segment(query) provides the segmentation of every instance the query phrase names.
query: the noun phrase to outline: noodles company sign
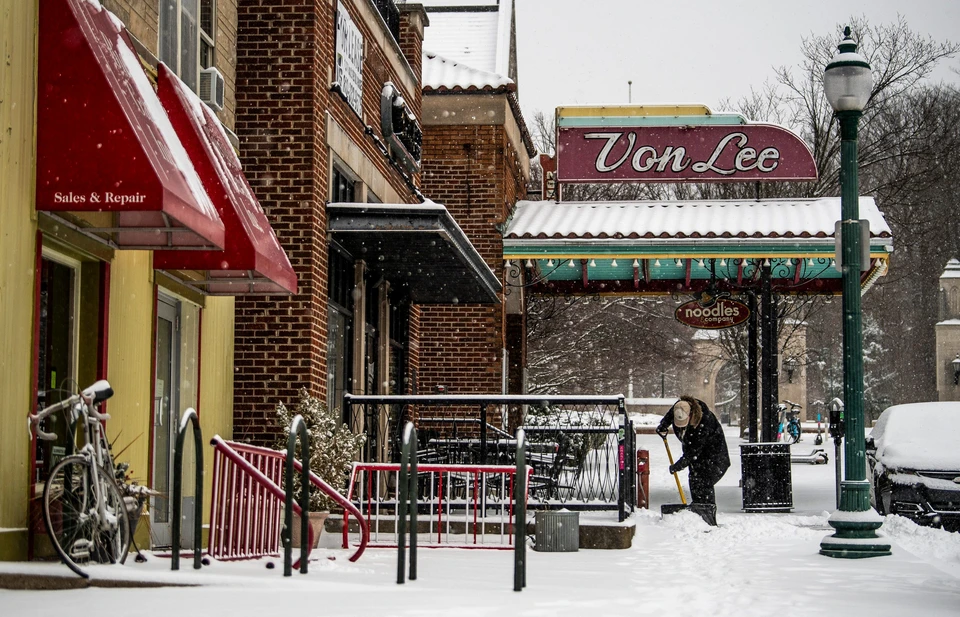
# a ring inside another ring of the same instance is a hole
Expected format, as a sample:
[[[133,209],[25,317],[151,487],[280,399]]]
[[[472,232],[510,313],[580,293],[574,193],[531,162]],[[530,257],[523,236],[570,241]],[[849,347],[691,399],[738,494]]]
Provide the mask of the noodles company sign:
[[[709,305],[704,306],[697,300],[690,301],[678,307],[675,312],[675,318],[683,324],[700,329],[721,329],[735,326],[744,322],[749,318],[750,312],[749,307],[744,303],[727,298],[719,298]]]

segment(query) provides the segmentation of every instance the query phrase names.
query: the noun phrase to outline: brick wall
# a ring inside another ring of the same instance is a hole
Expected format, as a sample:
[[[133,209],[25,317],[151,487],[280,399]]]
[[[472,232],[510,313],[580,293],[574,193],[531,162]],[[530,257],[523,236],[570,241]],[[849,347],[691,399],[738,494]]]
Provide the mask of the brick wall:
[[[322,67],[316,65],[313,41],[323,39],[322,24],[316,19],[313,3],[296,6],[283,0],[267,0],[257,3],[241,0],[238,6],[237,64],[237,132],[241,143],[240,152],[246,175],[298,276],[299,295],[291,297],[238,297],[236,304],[235,377],[235,436],[268,444],[276,433],[272,411],[278,401],[293,402],[300,386],[317,395],[324,395],[326,338],[326,218],[323,206],[326,194],[326,149],[322,147],[323,123],[316,118],[314,83],[321,77]]]
[[[446,206],[489,266],[502,279],[503,257],[502,235],[498,228],[504,222],[522,190],[522,176],[517,159],[502,125],[478,125],[456,126],[431,125],[424,128],[424,194]],[[422,393],[432,393],[438,385],[444,385],[449,394],[481,393],[496,394],[502,391],[502,351],[506,346],[506,319],[502,305],[466,305],[446,307],[423,307],[420,359],[420,384]]]
[[[381,49],[362,12],[351,2],[347,3],[355,24],[364,36],[365,48],[361,117],[338,94],[328,90],[334,75],[336,1],[239,0],[237,46],[237,132],[241,142],[240,153],[245,172],[298,276],[299,293],[292,297],[238,297],[237,302],[235,360],[235,436],[259,443],[271,443],[276,432],[273,410],[277,402],[294,403],[298,389],[305,386],[314,396],[327,397],[327,221],[325,205],[329,194],[329,151],[326,132],[327,114],[337,123],[396,192],[409,202],[414,200],[400,175],[393,169],[364,130],[369,124],[379,136],[379,102],[382,83],[388,80],[401,84],[388,55],[394,51]],[[403,92],[409,101],[419,102],[419,93]]]

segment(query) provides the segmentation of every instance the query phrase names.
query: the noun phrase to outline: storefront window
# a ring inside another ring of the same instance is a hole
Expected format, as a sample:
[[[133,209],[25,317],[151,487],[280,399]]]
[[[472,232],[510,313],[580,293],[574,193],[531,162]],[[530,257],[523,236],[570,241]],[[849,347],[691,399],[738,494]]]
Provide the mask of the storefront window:
[[[342,406],[343,396],[348,390],[350,383],[350,363],[351,335],[353,272],[353,259],[344,251],[335,245],[330,248],[329,259],[329,279],[328,284],[329,306],[328,314],[327,393],[327,404],[330,409],[339,411],[343,414]]]

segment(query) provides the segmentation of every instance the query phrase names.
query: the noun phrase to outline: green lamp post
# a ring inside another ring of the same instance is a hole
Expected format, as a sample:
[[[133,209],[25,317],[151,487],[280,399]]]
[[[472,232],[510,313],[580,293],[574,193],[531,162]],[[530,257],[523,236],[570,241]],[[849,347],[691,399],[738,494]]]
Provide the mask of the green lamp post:
[[[873,82],[870,66],[857,52],[857,45],[847,27],[837,53],[825,69],[824,80],[825,94],[839,121],[841,136],[841,230],[843,335],[842,340],[843,358],[845,423],[844,479],[841,483],[840,508],[830,517],[829,524],[837,531],[821,541],[820,553],[831,557],[858,558],[887,555],[891,554],[890,545],[877,536],[876,532],[883,520],[869,504],[869,483],[866,477],[863,395],[863,362],[861,306],[861,260],[857,148],[858,122],[871,93]]]

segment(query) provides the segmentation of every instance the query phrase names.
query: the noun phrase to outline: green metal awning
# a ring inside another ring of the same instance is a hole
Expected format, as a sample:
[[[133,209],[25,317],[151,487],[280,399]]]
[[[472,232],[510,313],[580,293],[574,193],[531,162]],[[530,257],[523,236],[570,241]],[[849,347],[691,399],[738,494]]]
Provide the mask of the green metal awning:
[[[533,289],[553,293],[673,293],[702,290],[713,277],[720,286],[733,289],[751,286],[763,265],[770,265],[773,289],[778,293],[840,293],[841,275],[833,260],[835,252],[834,227],[840,213],[839,197],[801,200],[779,200],[628,202],[520,202],[504,232],[504,259],[513,266],[525,269]],[[870,268],[862,277],[864,289],[886,272],[893,245],[892,233],[871,197],[860,197],[861,216],[870,224]]]

